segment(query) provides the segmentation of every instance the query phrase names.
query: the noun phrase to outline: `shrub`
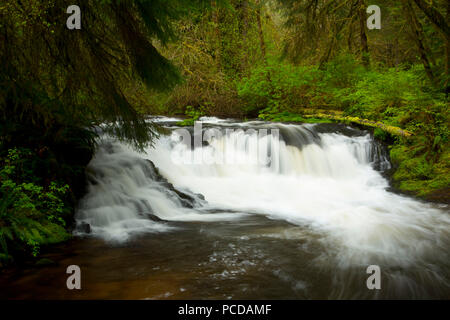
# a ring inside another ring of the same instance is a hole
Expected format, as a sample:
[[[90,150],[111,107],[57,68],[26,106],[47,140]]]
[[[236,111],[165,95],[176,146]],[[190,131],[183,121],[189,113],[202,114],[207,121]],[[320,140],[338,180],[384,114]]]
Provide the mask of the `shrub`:
[[[191,106],[187,106],[186,109],[185,114],[188,118],[184,120],[177,123],[178,125],[183,126],[193,126],[195,122],[196,121],[201,117],[204,115],[204,109],[205,108],[201,107],[198,109],[195,108]]]
[[[28,253],[33,256],[37,256],[42,245],[64,241],[70,237],[65,229],[66,221],[70,215],[72,208],[66,204],[65,197],[68,192],[69,187],[53,181],[46,186],[41,186],[32,181],[38,180],[33,176],[29,176],[30,173],[28,167],[32,153],[29,149],[9,149],[6,157],[1,159],[2,165],[0,172],[0,262],[6,262],[12,259],[11,251]]]
[[[272,59],[269,59],[267,65],[260,65],[255,67],[251,72],[250,76],[242,78],[236,82],[238,94],[243,102],[243,110],[246,115],[252,116],[256,116],[261,112],[266,113],[277,113],[281,111],[295,111],[302,107],[309,106],[311,87],[315,83],[318,72],[317,67],[311,67],[295,66],[285,62]]]

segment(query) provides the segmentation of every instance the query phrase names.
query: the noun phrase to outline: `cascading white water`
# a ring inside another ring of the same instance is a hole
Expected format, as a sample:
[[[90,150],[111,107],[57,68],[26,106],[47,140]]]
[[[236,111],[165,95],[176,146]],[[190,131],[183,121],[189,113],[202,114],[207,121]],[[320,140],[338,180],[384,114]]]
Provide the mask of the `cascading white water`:
[[[342,267],[375,263],[385,263],[401,266],[412,265],[430,256],[447,264],[450,244],[450,217],[445,211],[422,202],[387,191],[388,183],[374,167],[385,169],[390,166],[368,134],[349,137],[339,133],[322,133],[313,125],[266,125],[280,130],[282,139],[270,155],[270,165],[261,164],[255,157],[255,145],[263,139],[254,133],[234,132],[209,141],[206,147],[192,149],[190,145],[175,142],[170,136],[163,136],[142,155],[109,138],[98,151],[89,168],[90,176],[89,192],[81,202],[77,215],[78,223],[89,223],[93,234],[109,239],[123,240],[136,231],[163,231],[174,230],[169,222],[149,220],[154,216],[166,221],[211,221],[237,219],[246,214],[261,214],[273,219],[280,219],[305,227],[313,238],[325,245],[328,251],[321,256],[325,262],[331,254],[335,264]],[[232,163],[216,161],[198,164],[174,162],[174,155],[180,159],[193,159],[200,152],[209,159],[228,159],[230,151],[235,159],[243,160]],[[171,189],[154,174],[151,164],[144,159],[152,160],[159,171],[176,189]],[[187,206],[177,191],[189,195],[191,205]],[[217,126],[219,122],[213,119],[204,119]],[[252,126],[253,123],[232,125]],[[204,202],[196,193],[205,196]]]

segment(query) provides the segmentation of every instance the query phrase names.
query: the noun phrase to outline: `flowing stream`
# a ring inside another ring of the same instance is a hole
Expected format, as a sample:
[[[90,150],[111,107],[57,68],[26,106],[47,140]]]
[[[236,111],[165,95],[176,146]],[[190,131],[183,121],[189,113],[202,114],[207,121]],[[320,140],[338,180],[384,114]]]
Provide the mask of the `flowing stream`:
[[[154,118],[169,130],[141,154],[110,137],[102,137],[97,152],[88,169],[88,194],[80,201],[76,216],[75,241],[60,246],[46,256],[55,263],[44,267],[12,272],[0,279],[0,285],[10,287],[8,298],[88,298],[175,299],[232,298],[240,299],[415,298],[450,298],[450,218],[447,206],[427,203],[392,192],[385,174],[391,167],[385,148],[373,140],[369,133],[342,125],[330,124],[272,124],[260,122],[239,123],[211,118],[202,118],[202,129],[193,135],[203,139],[200,143],[185,141],[175,128],[176,119]],[[65,267],[70,264],[79,264],[83,272],[83,290],[74,293],[65,289]],[[366,285],[368,265],[379,265],[381,272],[381,290],[369,290]]]

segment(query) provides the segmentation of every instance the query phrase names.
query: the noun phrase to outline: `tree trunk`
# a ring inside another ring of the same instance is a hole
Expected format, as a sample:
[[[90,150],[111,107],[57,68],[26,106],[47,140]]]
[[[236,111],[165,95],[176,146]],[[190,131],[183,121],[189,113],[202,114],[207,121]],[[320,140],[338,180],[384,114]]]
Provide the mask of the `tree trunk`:
[[[334,33],[331,37],[329,44],[325,53],[321,58],[320,60],[319,67],[320,70],[324,70],[325,69],[325,65],[329,60],[333,50],[335,42],[335,35]]]
[[[348,28],[348,33],[347,42],[349,53],[352,53],[353,51],[353,36],[354,38],[353,31],[354,18],[353,16],[350,20]]]
[[[256,15],[258,30],[260,46],[261,53],[264,64],[267,64],[266,55],[266,47],[264,39],[264,36],[262,28],[261,15],[261,2],[262,1],[258,0],[256,2],[257,9],[256,7]]]
[[[244,53],[248,47],[247,44],[247,37],[249,25],[248,24],[248,0],[241,0],[240,5],[241,14],[240,15],[241,20],[240,22],[242,38],[240,43],[241,53],[241,69],[243,72],[247,69],[248,65],[248,54],[244,54]]]
[[[425,14],[431,21],[444,35],[447,39],[450,37],[450,28],[448,24],[447,25],[448,18],[448,16],[446,21],[446,19],[440,12],[424,1],[422,0],[413,0],[416,4]]]
[[[270,87],[270,96],[273,98],[275,94],[275,90],[271,79],[271,73],[269,68],[268,70],[268,64],[266,54],[266,48],[263,31],[262,27],[261,16],[261,6],[262,8],[261,0],[256,0],[256,15],[260,46],[261,53],[263,61],[263,63],[267,70],[266,77]]]
[[[216,1],[212,1],[212,12],[214,25],[215,31],[216,42],[217,44],[215,52],[216,60],[219,66],[221,65],[221,39],[219,14],[220,14]]]
[[[321,57],[319,67],[319,69],[323,70],[325,66],[325,65],[330,59],[337,40],[338,36],[342,31],[348,22],[349,20],[349,30],[351,33],[352,27],[352,25],[354,17],[353,13],[355,6],[359,3],[357,2],[353,2],[350,8],[347,16],[346,19],[343,19],[340,24],[336,24],[335,26],[335,30],[331,36],[329,41],[329,45],[325,54]],[[349,51],[351,48],[351,36],[350,35],[348,41]]]
[[[367,21],[366,12],[366,8],[365,1],[363,0],[359,0],[358,6],[358,10],[360,26],[360,31],[361,51],[361,55],[363,64],[367,69],[370,65],[369,50],[368,46],[368,42],[366,30],[366,19]]]
[[[446,53],[445,69],[446,67],[445,73],[446,79],[444,85],[444,87],[446,94],[447,99],[450,92],[449,81],[450,73],[449,75],[450,61],[450,40],[447,36],[445,40],[446,44]],[[450,18],[450,1],[448,1],[447,4],[446,16],[447,22]]]
[[[425,47],[424,43],[424,39],[422,27],[417,17],[411,4],[410,0],[402,0],[403,7],[407,21],[410,26],[414,40],[416,44],[420,57],[426,73],[430,80],[435,84],[435,79],[433,75],[430,62],[427,56]]]
[[[248,0],[243,0],[242,3],[242,13],[243,27],[242,34],[244,38],[244,40],[246,39],[248,30]]]

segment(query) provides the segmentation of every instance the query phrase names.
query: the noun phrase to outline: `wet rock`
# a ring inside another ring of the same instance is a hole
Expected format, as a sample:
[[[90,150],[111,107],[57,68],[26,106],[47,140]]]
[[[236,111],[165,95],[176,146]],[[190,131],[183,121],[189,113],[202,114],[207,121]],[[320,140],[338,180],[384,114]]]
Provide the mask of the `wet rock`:
[[[196,197],[201,200],[205,200],[204,196],[200,194],[192,194],[192,195],[177,189],[165,178],[161,175],[158,169],[151,160],[146,159],[148,166],[144,172],[156,181],[160,182],[162,186],[164,186],[167,190],[167,192],[174,194],[179,200],[183,205],[185,207],[189,208],[193,208],[197,201]]]
[[[85,222],[81,222],[78,227],[78,229],[80,232],[87,233],[87,234],[91,233],[91,228],[90,224],[89,224]]]
[[[144,214],[146,215],[146,216],[149,220],[157,222],[164,222],[167,221],[160,218],[154,214],[149,212],[148,212]]]

